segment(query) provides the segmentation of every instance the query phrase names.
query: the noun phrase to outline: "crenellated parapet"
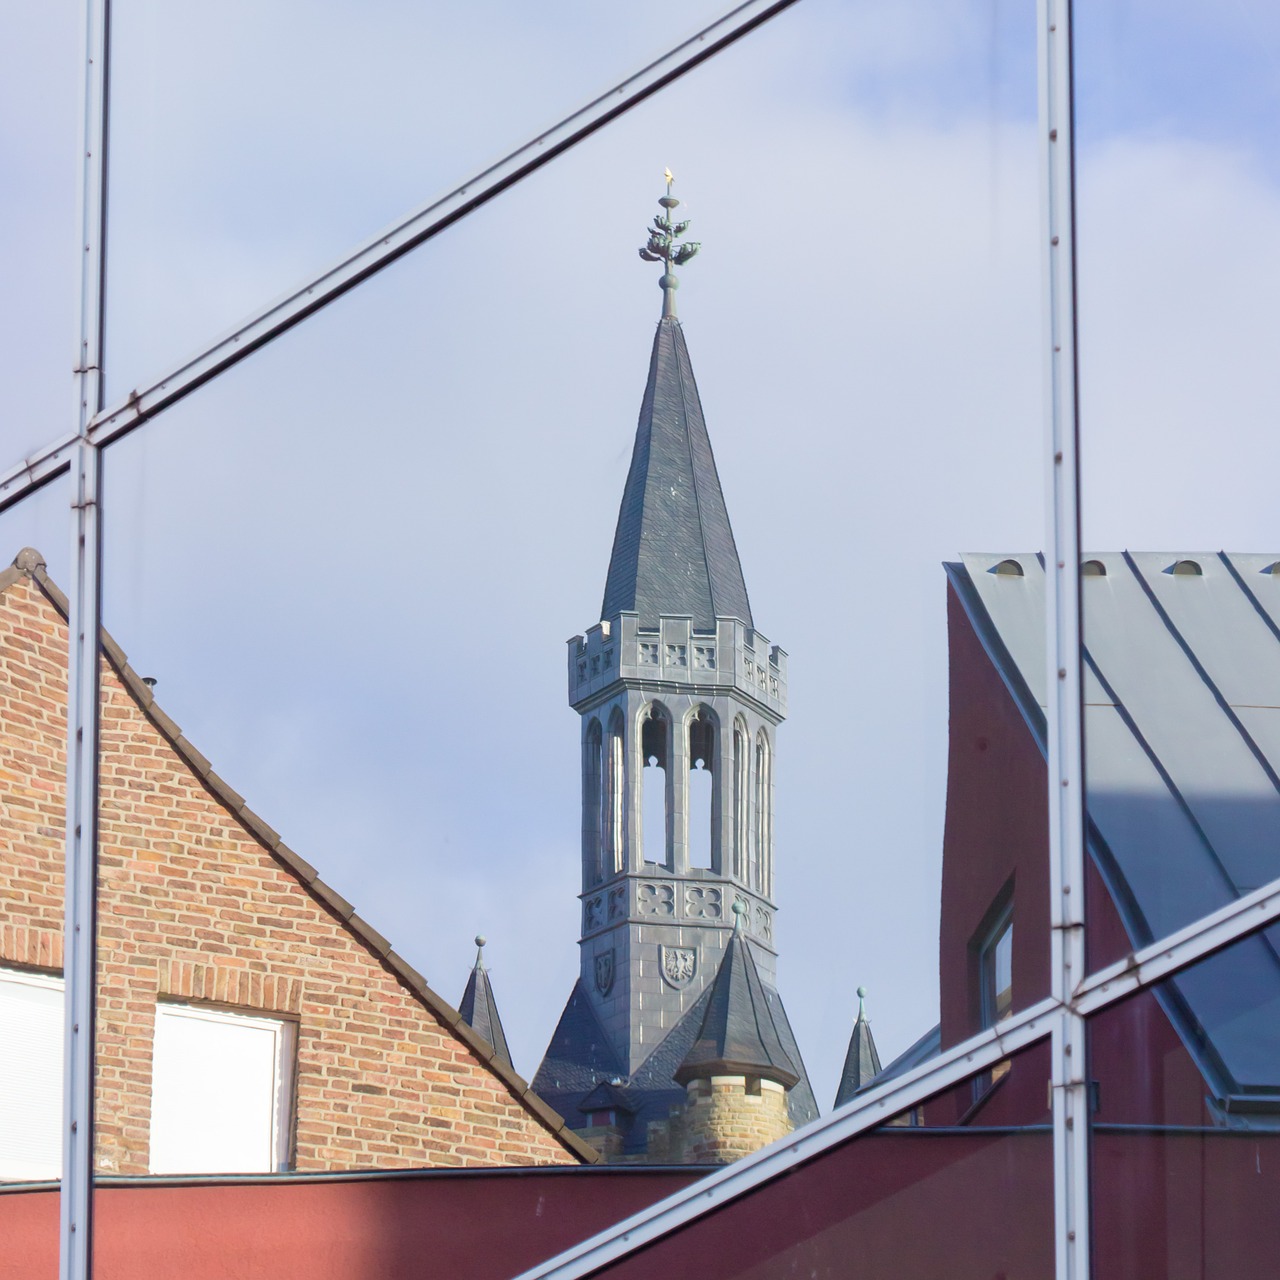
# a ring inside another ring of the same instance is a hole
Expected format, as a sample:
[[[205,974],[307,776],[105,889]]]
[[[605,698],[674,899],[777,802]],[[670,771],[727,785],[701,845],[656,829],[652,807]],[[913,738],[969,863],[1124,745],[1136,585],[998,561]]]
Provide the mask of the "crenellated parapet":
[[[750,701],[775,723],[785,718],[787,709],[787,653],[752,627],[736,618],[717,618],[715,632],[695,630],[688,615],[661,615],[657,629],[641,629],[637,613],[623,612],[568,640],[568,690],[570,704],[580,712],[612,696],[618,683],[626,682],[634,687],[672,688],[708,696],[733,692]]]

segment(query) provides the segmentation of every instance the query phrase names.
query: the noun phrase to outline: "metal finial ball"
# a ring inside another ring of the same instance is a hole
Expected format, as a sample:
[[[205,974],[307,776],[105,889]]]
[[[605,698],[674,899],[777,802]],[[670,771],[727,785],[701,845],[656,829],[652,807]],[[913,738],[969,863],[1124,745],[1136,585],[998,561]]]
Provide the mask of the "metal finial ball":
[[[748,909],[746,903],[739,899],[734,901],[732,908],[733,914],[740,916],[745,915]]]
[[[482,935],[476,935],[474,940],[477,947],[483,948],[486,944],[486,938]]]
[[[863,986],[859,986],[857,989],[857,994],[860,999],[864,999],[867,995],[867,989]]]

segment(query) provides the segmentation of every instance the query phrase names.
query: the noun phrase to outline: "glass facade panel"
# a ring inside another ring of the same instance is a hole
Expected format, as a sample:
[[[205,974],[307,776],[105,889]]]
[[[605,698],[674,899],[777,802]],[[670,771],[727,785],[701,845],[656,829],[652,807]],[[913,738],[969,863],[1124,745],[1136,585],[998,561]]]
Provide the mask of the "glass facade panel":
[[[258,6],[249,0],[233,0],[215,16],[178,10],[157,0],[114,4],[110,276],[119,284],[108,300],[107,400],[121,399],[129,390],[419,206],[444,194],[723,12],[713,0],[662,0],[647,11],[616,6],[589,11],[565,2],[533,10],[501,0],[484,0],[465,9],[420,9],[398,3]]]
[[[972,1095],[973,1081],[963,1080],[955,1089],[875,1129],[829,1149],[625,1259],[591,1273],[618,1279],[685,1272],[690,1258],[697,1258],[697,1274],[707,1280],[756,1280],[785,1275],[834,1280],[854,1274],[887,1277],[945,1276],[976,1280],[999,1276],[1047,1276],[1053,1273],[1052,1135],[1045,1110],[1027,1124],[1006,1116],[999,1123],[955,1118],[956,1107]],[[1044,1106],[1047,1059],[1039,1047],[1013,1057],[1009,1080],[1035,1075],[1040,1104]]]
[[[4,196],[0,203],[0,295],[4,300],[5,321],[0,351],[0,469],[6,469],[75,425],[72,369],[75,362],[79,267],[76,199],[79,72],[77,53],[79,8],[71,5],[5,6],[0,11],[0,168],[4,175]]]
[[[897,1072],[1032,1004],[1048,990],[1044,791],[1035,137],[1030,15],[1001,13],[979,38],[946,4],[900,5],[897,36],[835,6],[800,8],[375,280],[108,450],[101,777],[103,938],[98,1168],[127,1174],[172,1165],[148,1148],[146,1020],[160,996],[300,1028],[296,1143],[272,1156],[310,1169],[433,1162],[412,1108],[387,1121],[384,1085],[361,1079],[340,1121],[315,1099],[347,1071],[334,1028],[371,1004],[373,1049],[424,969],[491,1047],[529,1077],[551,1034],[535,1089],[609,1158],[719,1159],[695,1127],[733,1065],[711,1015],[738,962],[769,1039],[741,1074],[741,1103],[770,1112],[775,1139],[867,1081],[852,983],[872,982],[884,1060]],[[235,48],[143,4],[121,11],[117,65],[108,399],[405,206],[379,175],[344,166],[337,123],[313,119],[326,177],[313,185],[292,109],[262,128],[268,108],[309,98],[324,31],[285,47],[224,14]],[[937,1219],[897,1250],[902,1274],[1042,1274],[1049,1256],[1048,1057],[1042,1044],[953,1087],[858,1142],[823,1154],[804,1219],[787,1178],[768,1190],[791,1234],[768,1255],[832,1275],[851,1250],[886,1268],[885,1240]],[[632,426],[659,296],[631,254],[676,207],[663,162],[680,171],[708,250],[681,280],[680,313],[696,346],[717,467],[668,283],[633,452]],[[657,693],[665,699],[661,856],[646,861],[637,760]],[[476,927],[500,936],[511,1042],[486,1002],[482,961],[462,987]],[[292,968],[355,946],[360,960],[325,971],[326,1013],[305,1012]],[[691,856],[689,771],[697,749],[711,774],[706,855]],[[587,1000],[614,1057],[586,1062],[561,1053]],[[629,510],[654,544],[630,594],[613,595],[614,569],[628,559]],[[668,555],[656,596],[642,580],[685,526],[697,529],[703,564]],[[790,979],[778,979],[774,874],[789,903]],[[724,1276],[766,1273],[747,1234],[720,1258]],[[361,141],[358,75],[325,101]],[[450,167],[476,144],[464,112],[432,163]],[[980,1208],[1018,1195],[1019,1219],[993,1240]],[[172,80],[170,49],[196,35],[203,61]],[[661,442],[677,389],[683,453]],[[342,1138],[388,1121],[381,1144],[356,1150]],[[699,566],[707,573],[710,614],[684,591]],[[724,1071],[680,1075],[702,1047]],[[559,643],[573,626],[566,711]],[[772,182],[767,226],[758,217],[762,173]],[[523,120],[536,98],[508,85]],[[397,77],[355,58],[386,87]],[[919,43],[926,27],[958,38]]]
[[[460,997],[476,932],[485,934],[515,1067],[534,1078],[578,982],[609,1027],[614,1057],[547,1091],[577,1129],[593,1128],[576,1106],[597,1083],[636,1078],[679,1019],[691,1044],[739,905],[802,1076],[794,1124],[829,1109],[840,1089],[863,981],[882,1061],[962,1039],[984,1025],[979,952],[995,904],[1044,919],[1043,846],[1028,838],[1044,783],[1038,743],[984,648],[986,597],[1011,611],[1017,642],[1034,643],[1043,607],[1035,550],[1041,531],[1032,21],[1028,16],[885,70],[811,52],[859,44],[872,28],[836,6],[797,7],[322,313],[107,450],[105,618],[135,677],[214,773],[452,1000]],[[699,454],[697,485],[714,473],[731,526],[731,546],[750,592],[705,618],[681,595],[688,565],[665,566],[666,623],[638,608],[627,697],[612,689],[629,608],[602,607],[662,300],[655,267],[635,259],[660,210],[665,162],[702,253],[679,273],[679,332],[715,461]],[[1024,1009],[1047,991],[1047,932],[1028,923],[1002,951],[1001,1009]],[[778,207],[822,253],[764,251],[755,217],[761,172],[786,176]],[[647,770],[644,709],[662,704],[668,759]],[[694,748],[712,753],[710,815],[691,809]],[[666,1096],[632,1123],[633,1144],[682,1097],[667,1068]],[[824,138],[855,137],[853,164],[831,168]],[[919,3],[907,25],[947,21],[944,5]],[[959,218],[982,250],[958,258],[952,234]],[[580,630],[566,698],[564,636]],[[636,929],[635,964],[610,930]],[[690,822],[711,836],[701,865]],[[802,724],[780,723],[794,695]],[[994,570],[1013,556],[1026,576]]]
[[[1078,20],[1077,105],[1081,413],[1082,417],[1086,762],[1092,862],[1088,882],[1090,964],[1101,966],[1280,876],[1280,585],[1269,489],[1252,460],[1269,456],[1274,389],[1259,354],[1280,337],[1271,305],[1273,258],[1265,249],[1280,218],[1280,173],[1273,141],[1257,123],[1274,99],[1274,58],[1280,31],[1270,13],[1190,5],[1150,26],[1156,7],[1138,0],[1112,6],[1080,6]]]
[[[1280,1194],[1280,970],[1274,927],[1244,938],[1164,982],[1096,1014],[1089,1022],[1089,1071],[1094,1108],[1092,1119],[1095,1280],[1113,1280],[1137,1274],[1190,1280],[1266,1273],[1280,1241],[1274,1209]]]

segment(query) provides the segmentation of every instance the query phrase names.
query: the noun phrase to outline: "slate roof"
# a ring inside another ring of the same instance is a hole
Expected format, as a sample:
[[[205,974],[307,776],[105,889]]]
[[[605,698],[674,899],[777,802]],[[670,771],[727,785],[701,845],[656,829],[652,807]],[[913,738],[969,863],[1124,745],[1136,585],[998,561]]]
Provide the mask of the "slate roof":
[[[714,630],[716,617],[735,617],[753,626],[746,588],[681,326],[674,317],[663,317],[657,328],[629,473],[622,499],[600,616],[609,620],[624,610],[639,613],[641,627],[657,628],[659,615],[690,615],[695,630]]]
[[[1280,558],[1273,554],[1123,553],[1088,555],[1083,580],[1086,779],[1089,851],[1108,886],[1135,947],[1147,944],[1280,875]],[[1230,1123],[1254,1123],[1246,1113],[1280,1105],[1280,929],[1270,928],[1215,955],[1172,980],[1162,998]],[[1046,742],[1043,564],[1037,555],[969,555],[945,568],[958,597],[1042,750]]]
[[[708,987],[629,1079],[624,1066],[615,1058],[579,980],[571,994],[532,1086],[571,1126],[584,1127],[591,1121],[580,1109],[601,1082],[621,1078],[623,1091],[634,1111],[624,1137],[624,1154],[639,1154],[646,1150],[648,1123],[668,1119],[672,1105],[684,1105],[687,1091],[673,1080],[675,1072],[692,1047],[702,1026],[712,989]],[[788,1092],[788,1111],[795,1129],[818,1117],[818,1109],[795,1038],[777,991],[764,985],[765,997],[776,1031],[789,1061],[800,1071],[800,1081]]]
[[[686,1084],[691,1080],[716,1075],[748,1075],[765,1077],[790,1088],[799,1082],[800,1075],[783,1046],[749,943],[739,927],[732,936],[718,968],[697,1038],[672,1075],[677,1083]]]
[[[862,993],[860,989],[858,1012],[852,1032],[835,1099],[835,1106],[839,1107],[850,1101],[856,1092],[867,1085],[881,1070],[880,1060],[866,1013]]]
[[[616,1056],[579,979],[575,984],[534,1078],[533,1089],[573,1127],[582,1128],[590,1121],[578,1108],[578,1102],[587,1096],[601,1080],[627,1077],[626,1066]]]
[[[477,954],[475,963],[468,979],[458,1011],[463,1020],[492,1046],[497,1058],[513,1068],[511,1057],[488,974],[483,962],[483,940],[477,938]]]
[[[104,627],[100,632],[100,651],[138,707],[213,796],[239,821],[246,831],[362,944],[422,1006],[453,1034],[503,1083],[510,1093],[574,1155],[585,1163],[599,1163],[600,1157],[492,1047],[392,948],[391,943],[355,912],[355,907],[320,878],[316,870],[293,850],[213,769],[211,763],[185,737],[180,727],[157,705],[152,688],[130,667],[125,653]],[[0,572],[0,595],[22,577],[30,578],[64,620],[69,616],[68,597],[47,574],[45,558],[35,549],[28,547],[21,550],[10,567]]]

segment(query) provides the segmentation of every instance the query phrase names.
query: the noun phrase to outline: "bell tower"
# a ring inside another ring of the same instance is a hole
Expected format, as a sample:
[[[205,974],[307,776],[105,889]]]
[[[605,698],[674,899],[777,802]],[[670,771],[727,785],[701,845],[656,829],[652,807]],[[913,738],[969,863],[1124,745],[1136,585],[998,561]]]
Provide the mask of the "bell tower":
[[[690,222],[678,219],[669,182],[640,257],[662,263],[663,302],[609,564],[599,622],[568,642],[568,699],[581,718],[582,819],[580,977],[533,1087],[576,1128],[591,1129],[592,1117],[576,1108],[604,1080],[631,1098],[628,1122],[627,1151],[647,1150],[644,1128],[684,1094],[672,1075],[696,1036],[707,996],[739,919],[791,1060],[800,1062],[776,989],[773,814],[775,734],[786,713],[787,655],[756,630],[683,332],[676,314],[677,267],[689,262],[700,246],[683,240]],[[794,1099],[797,1124],[817,1114],[801,1065]]]

